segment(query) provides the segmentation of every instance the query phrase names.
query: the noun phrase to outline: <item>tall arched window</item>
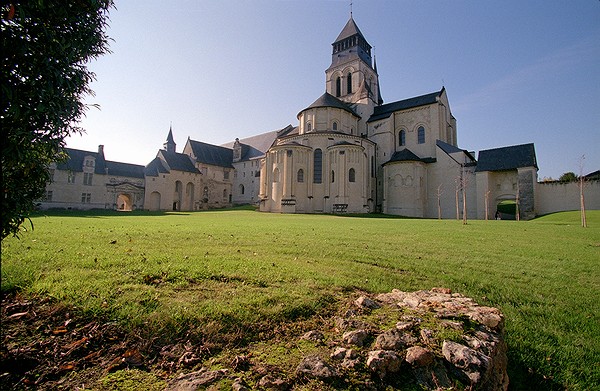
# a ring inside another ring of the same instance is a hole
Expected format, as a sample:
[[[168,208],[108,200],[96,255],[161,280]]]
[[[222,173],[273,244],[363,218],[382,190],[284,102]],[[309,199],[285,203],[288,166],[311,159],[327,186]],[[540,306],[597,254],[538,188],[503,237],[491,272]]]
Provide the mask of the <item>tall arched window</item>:
[[[309,123],[307,123],[307,132],[313,131],[312,130],[312,125],[309,121]]]
[[[338,77],[336,79],[336,97],[342,96],[341,95],[341,79],[342,78]]]
[[[422,126],[421,125],[418,129],[418,143],[420,144],[424,144],[425,142],[425,128]]]
[[[278,168],[274,168],[276,169],[273,172],[273,182],[279,182],[280,180],[280,170]]]
[[[401,129],[399,133],[399,146],[405,146],[406,144],[406,133],[404,129]]]
[[[322,183],[322,153],[321,149],[317,149],[314,151],[313,172],[313,182],[316,183]]]
[[[338,130],[338,126],[337,122],[334,121],[332,125],[332,130],[336,131]]]
[[[304,182],[304,173],[303,169],[299,169],[297,173],[297,182],[302,183]]]
[[[331,183],[334,183],[335,181],[335,173],[332,169],[331,174]]]
[[[239,187],[239,191],[241,195],[243,195],[245,191],[244,185],[242,184],[240,184]]]
[[[352,74],[353,73],[349,72],[347,78],[347,94],[351,94],[352,92]]]
[[[348,175],[349,182],[355,182],[355,172],[354,168],[350,168]]]

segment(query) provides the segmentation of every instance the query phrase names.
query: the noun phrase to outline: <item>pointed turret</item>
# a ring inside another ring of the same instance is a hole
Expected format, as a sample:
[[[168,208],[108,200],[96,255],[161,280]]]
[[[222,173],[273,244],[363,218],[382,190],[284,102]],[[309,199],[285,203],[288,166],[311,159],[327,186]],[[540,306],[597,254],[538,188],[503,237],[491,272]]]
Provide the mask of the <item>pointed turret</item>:
[[[352,17],[350,18],[332,45],[333,46],[332,61],[332,67],[338,64],[347,62],[358,57],[359,58],[370,66],[372,65],[371,56],[371,45],[368,43]]]
[[[374,106],[379,105],[382,100],[379,93],[379,83],[377,73],[374,69],[371,53],[372,48],[358,27],[352,16],[350,18],[332,45],[332,63],[326,71],[326,92],[343,101],[352,104],[359,103]],[[363,110],[362,114],[367,113]]]
[[[163,145],[163,149],[167,151],[168,152],[176,152],[176,144],[173,137],[172,130],[172,126],[170,126],[170,129],[167,138],[166,142]]]
[[[379,85],[378,73],[375,55],[373,58],[373,68],[377,77],[377,81],[376,86],[377,94],[376,101],[378,105],[382,105],[384,101],[381,95],[380,84]]]

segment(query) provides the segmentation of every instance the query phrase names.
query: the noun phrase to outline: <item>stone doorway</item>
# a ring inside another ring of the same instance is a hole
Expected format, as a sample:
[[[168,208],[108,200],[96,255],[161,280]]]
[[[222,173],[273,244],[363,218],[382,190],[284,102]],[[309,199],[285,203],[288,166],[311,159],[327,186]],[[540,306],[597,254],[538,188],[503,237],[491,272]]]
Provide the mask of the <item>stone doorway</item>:
[[[132,211],[133,209],[133,198],[131,194],[124,193],[120,193],[117,197],[117,210],[122,211]]]

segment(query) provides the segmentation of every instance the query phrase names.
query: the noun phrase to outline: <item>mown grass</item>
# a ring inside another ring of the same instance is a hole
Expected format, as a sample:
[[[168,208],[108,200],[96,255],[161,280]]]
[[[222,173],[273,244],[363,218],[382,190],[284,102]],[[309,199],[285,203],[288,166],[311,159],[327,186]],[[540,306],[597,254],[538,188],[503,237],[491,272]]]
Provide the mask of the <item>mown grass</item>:
[[[358,290],[376,293],[395,289],[414,290],[443,286],[477,299],[482,304],[499,307],[506,317],[511,389],[532,389],[536,388],[586,390],[600,387],[600,211],[588,211],[588,229],[579,227],[579,213],[569,212],[545,216],[532,221],[471,221],[465,227],[459,221],[266,214],[245,210],[185,213],[57,213],[33,218],[35,230],[23,233],[20,239],[9,238],[2,241],[2,292],[21,290],[28,294],[49,296],[76,307],[85,314],[110,318],[125,326],[159,336],[193,334],[205,339],[234,339],[239,343],[255,339],[278,323],[302,319],[335,308],[334,303]]]

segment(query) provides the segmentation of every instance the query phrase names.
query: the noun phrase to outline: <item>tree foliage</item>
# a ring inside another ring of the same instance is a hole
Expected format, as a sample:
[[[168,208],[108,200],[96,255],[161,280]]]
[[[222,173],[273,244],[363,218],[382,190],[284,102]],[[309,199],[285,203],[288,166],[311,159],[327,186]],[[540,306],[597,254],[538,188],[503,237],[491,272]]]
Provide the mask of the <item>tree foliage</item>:
[[[572,172],[568,172],[564,173],[559,177],[559,181],[564,182],[574,182],[578,181],[578,178],[576,174]]]
[[[1,164],[2,176],[2,239],[11,234],[18,234],[20,226],[34,209],[36,201],[44,195],[46,183],[50,180],[48,166],[51,162],[60,160],[66,136],[84,131],[76,125],[88,108],[83,102],[84,96],[93,94],[89,86],[96,76],[87,67],[88,63],[108,51],[108,38],[106,33],[109,10],[112,6],[112,0],[83,0],[71,1],[49,0],[25,1],[2,2],[1,34],[2,38],[1,109],[2,147]]]

